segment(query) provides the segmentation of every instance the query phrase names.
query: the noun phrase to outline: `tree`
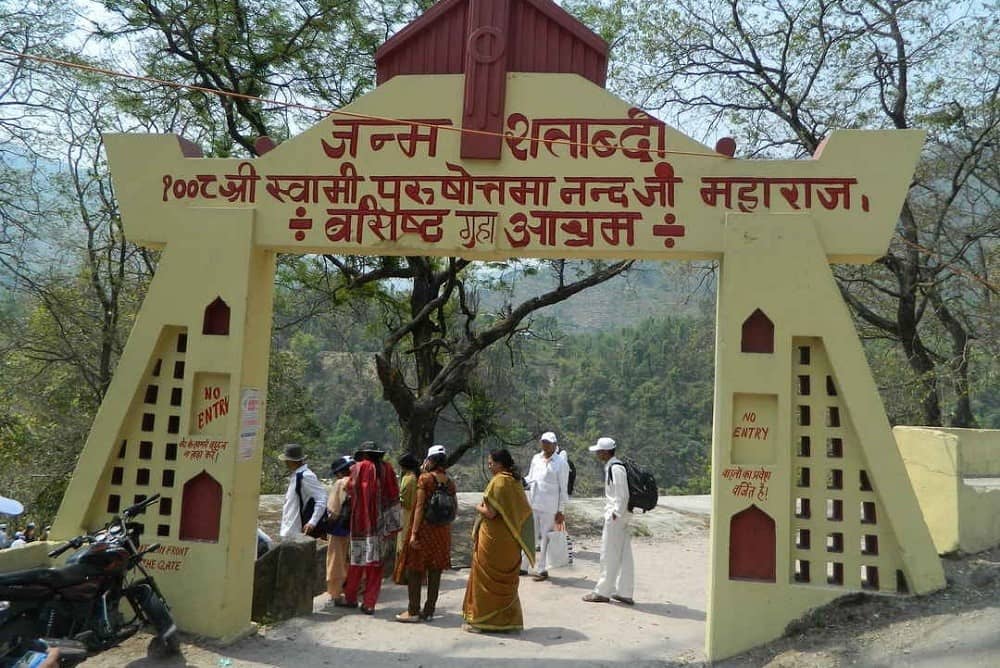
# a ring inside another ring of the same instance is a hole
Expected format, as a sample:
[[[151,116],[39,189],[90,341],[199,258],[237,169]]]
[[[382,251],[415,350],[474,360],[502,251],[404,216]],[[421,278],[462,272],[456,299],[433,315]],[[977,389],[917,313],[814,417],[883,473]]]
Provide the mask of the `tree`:
[[[373,4],[354,0],[300,0],[294,4],[277,0],[209,0],[193,3],[182,0],[142,0],[138,2],[106,0],[102,3],[111,16],[93,22],[92,32],[102,41],[125,47],[130,58],[137,58],[144,73],[158,79],[198,86],[201,90],[148,86],[124,96],[133,112],[148,118],[172,113],[184,118],[191,131],[204,137],[210,155],[255,154],[255,140],[264,135],[280,141],[293,134],[294,128],[317,122],[325,114],[314,107],[340,108],[374,86],[374,52],[393,30],[412,18],[415,12],[433,3],[427,1],[389,0]],[[258,97],[311,104],[313,109],[259,102]]]
[[[864,337],[891,340],[907,362],[924,424],[975,427],[968,366],[996,325],[995,245],[1000,233],[996,148],[1000,139],[999,74],[996,57],[997,14],[985,3],[971,1],[957,4],[928,0],[682,0],[664,5],[627,0],[581,0],[572,7],[601,24],[616,48],[615,85],[647,106],[665,111],[677,121],[691,120],[708,135],[730,126],[744,139],[746,157],[804,156],[815,152],[831,128],[928,128],[928,144],[899,218],[897,233],[887,254],[870,267],[836,267],[835,275]],[[994,347],[987,364],[998,363]]]
[[[316,260],[315,271],[323,273],[325,279],[310,281],[313,286],[324,286],[334,309],[342,293],[371,289],[383,310],[384,332],[381,345],[374,355],[375,367],[384,398],[393,406],[401,429],[401,448],[422,457],[433,441],[441,414],[449,409],[464,424],[465,440],[452,448],[449,457],[453,462],[495,432],[494,419],[498,407],[490,398],[477,376],[481,355],[495,344],[528,334],[532,314],[622,274],[633,264],[629,261],[606,264],[555,261],[547,265],[555,277],[554,287],[517,304],[507,304],[497,314],[482,314],[479,308],[471,262],[460,258],[437,259],[424,257],[376,258],[325,256]],[[405,281],[408,289],[404,292],[394,287]]]

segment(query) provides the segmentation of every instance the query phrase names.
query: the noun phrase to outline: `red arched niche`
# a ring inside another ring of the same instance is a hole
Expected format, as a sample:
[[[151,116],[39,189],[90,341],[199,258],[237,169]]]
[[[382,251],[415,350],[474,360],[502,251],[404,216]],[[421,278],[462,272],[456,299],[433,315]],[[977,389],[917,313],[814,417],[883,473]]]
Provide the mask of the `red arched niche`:
[[[222,499],[222,485],[204,470],[183,485],[179,538],[183,540],[217,542],[219,537]]]
[[[203,334],[208,335],[228,335],[230,323],[230,308],[219,296],[205,308],[203,324]]]
[[[774,326],[771,320],[760,309],[756,309],[744,322],[742,326],[741,351],[753,353],[774,353]]]
[[[729,579],[751,580],[776,582],[776,543],[775,522],[769,515],[754,505],[734,515],[730,523],[730,546]]]

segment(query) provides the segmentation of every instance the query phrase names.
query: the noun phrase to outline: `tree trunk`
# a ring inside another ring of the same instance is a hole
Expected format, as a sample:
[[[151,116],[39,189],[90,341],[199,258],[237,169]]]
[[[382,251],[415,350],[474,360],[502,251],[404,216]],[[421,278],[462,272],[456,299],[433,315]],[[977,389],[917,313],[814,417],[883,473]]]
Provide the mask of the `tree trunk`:
[[[949,421],[951,427],[974,428],[978,425],[973,413],[969,394],[968,363],[970,348],[970,338],[964,326],[952,313],[937,290],[933,290],[930,295],[937,316],[947,330],[951,339],[952,354],[948,362],[950,368],[952,372],[952,381],[955,391],[955,410]]]
[[[411,453],[421,461],[426,457],[427,450],[434,444],[436,424],[440,413],[433,411],[429,412],[421,410],[411,414],[410,420],[400,422],[403,431],[402,442],[402,451]]]
[[[900,300],[897,319],[899,323],[900,338],[906,357],[911,368],[915,373],[919,391],[918,399],[923,417],[923,426],[942,426],[942,419],[938,381],[934,362],[929,352],[923,344],[917,330],[917,324],[913,312],[913,298],[904,298]]]

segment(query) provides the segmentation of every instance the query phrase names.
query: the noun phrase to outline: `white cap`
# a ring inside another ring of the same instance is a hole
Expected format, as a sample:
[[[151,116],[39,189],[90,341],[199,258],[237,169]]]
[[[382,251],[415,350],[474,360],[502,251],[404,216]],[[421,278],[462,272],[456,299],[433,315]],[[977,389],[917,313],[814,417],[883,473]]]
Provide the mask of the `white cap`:
[[[428,449],[427,454],[427,458],[435,455],[448,455],[445,446],[441,445],[433,445]]]
[[[597,440],[595,445],[589,447],[589,451],[601,451],[616,450],[616,442],[612,438],[606,437],[602,437]]]
[[[540,436],[539,440],[542,441],[551,443],[556,444],[558,441],[555,433],[551,431],[547,431]]]

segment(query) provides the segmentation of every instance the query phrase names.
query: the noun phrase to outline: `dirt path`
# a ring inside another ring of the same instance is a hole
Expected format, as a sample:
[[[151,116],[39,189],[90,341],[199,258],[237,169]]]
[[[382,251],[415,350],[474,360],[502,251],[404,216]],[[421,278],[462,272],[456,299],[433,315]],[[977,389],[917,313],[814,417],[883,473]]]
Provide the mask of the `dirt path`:
[[[632,668],[704,665],[705,589],[708,553],[708,498],[664,498],[655,512],[637,519],[633,547],[637,566],[636,607],[584,603],[579,599],[593,587],[598,570],[599,536],[595,535],[601,506],[597,500],[575,499],[568,514],[578,556],[573,566],[553,572],[549,582],[539,583],[522,578],[520,591],[527,629],[517,636],[470,635],[461,631],[460,609],[468,570],[446,573],[439,605],[441,617],[428,625],[402,625],[392,619],[405,606],[405,589],[387,584],[374,618],[326,606],[326,596],[316,597],[314,615],[259,629],[259,634],[224,648],[203,642],[185,642],[183,661],[155,662],[144,658],[147,635],[84,663],[87,668],[133,666],[195,666],[204,668],[360,666],[402,666],[504,668],[519,666],[611,667]],[[949,588],[929,596],[913,597],[856,595],[806,615],[784,638],[735,658],[716,664],[719,668],[838,668],[842,666],[984,668],[1000,665],[1000,548],[980,554],[944,560]]]
[[[520,592],[527,628],[519,635],[477,635],[461,632],[461,606],[468,570],[446,573],[438,606],[441,616],[431,624],[405,625],[394,621],[393,616],[405,608],[405,588],[386,584],[374,617],[327,606],[327,596],[317,597],[313,615],[261,629],[257,635],[221,649],[206,643],[185,643],[184,661],[158,662],[143,658],[148,637],[135,638],[120,647],[84,663],[87,668],[133,666],[259,667],[264,666],[314,667],[329,666],[431,666],[445,668],[464,666],[648,666],[701,660],[704,639],[707,518],[697,509],[676,512],[663,507],[636,523],[640,535],[633,540],[637,576],[635,608],[614,604],[588,604],[580,599],[593,588],[598,571],[600,540],[587,522],[595,521],[601,504],[596,500],[575,500],[568,524],[580,528],[575,537],[576,560],[572,566],[552,571],[550,581],[539,583],[522,577]]]

